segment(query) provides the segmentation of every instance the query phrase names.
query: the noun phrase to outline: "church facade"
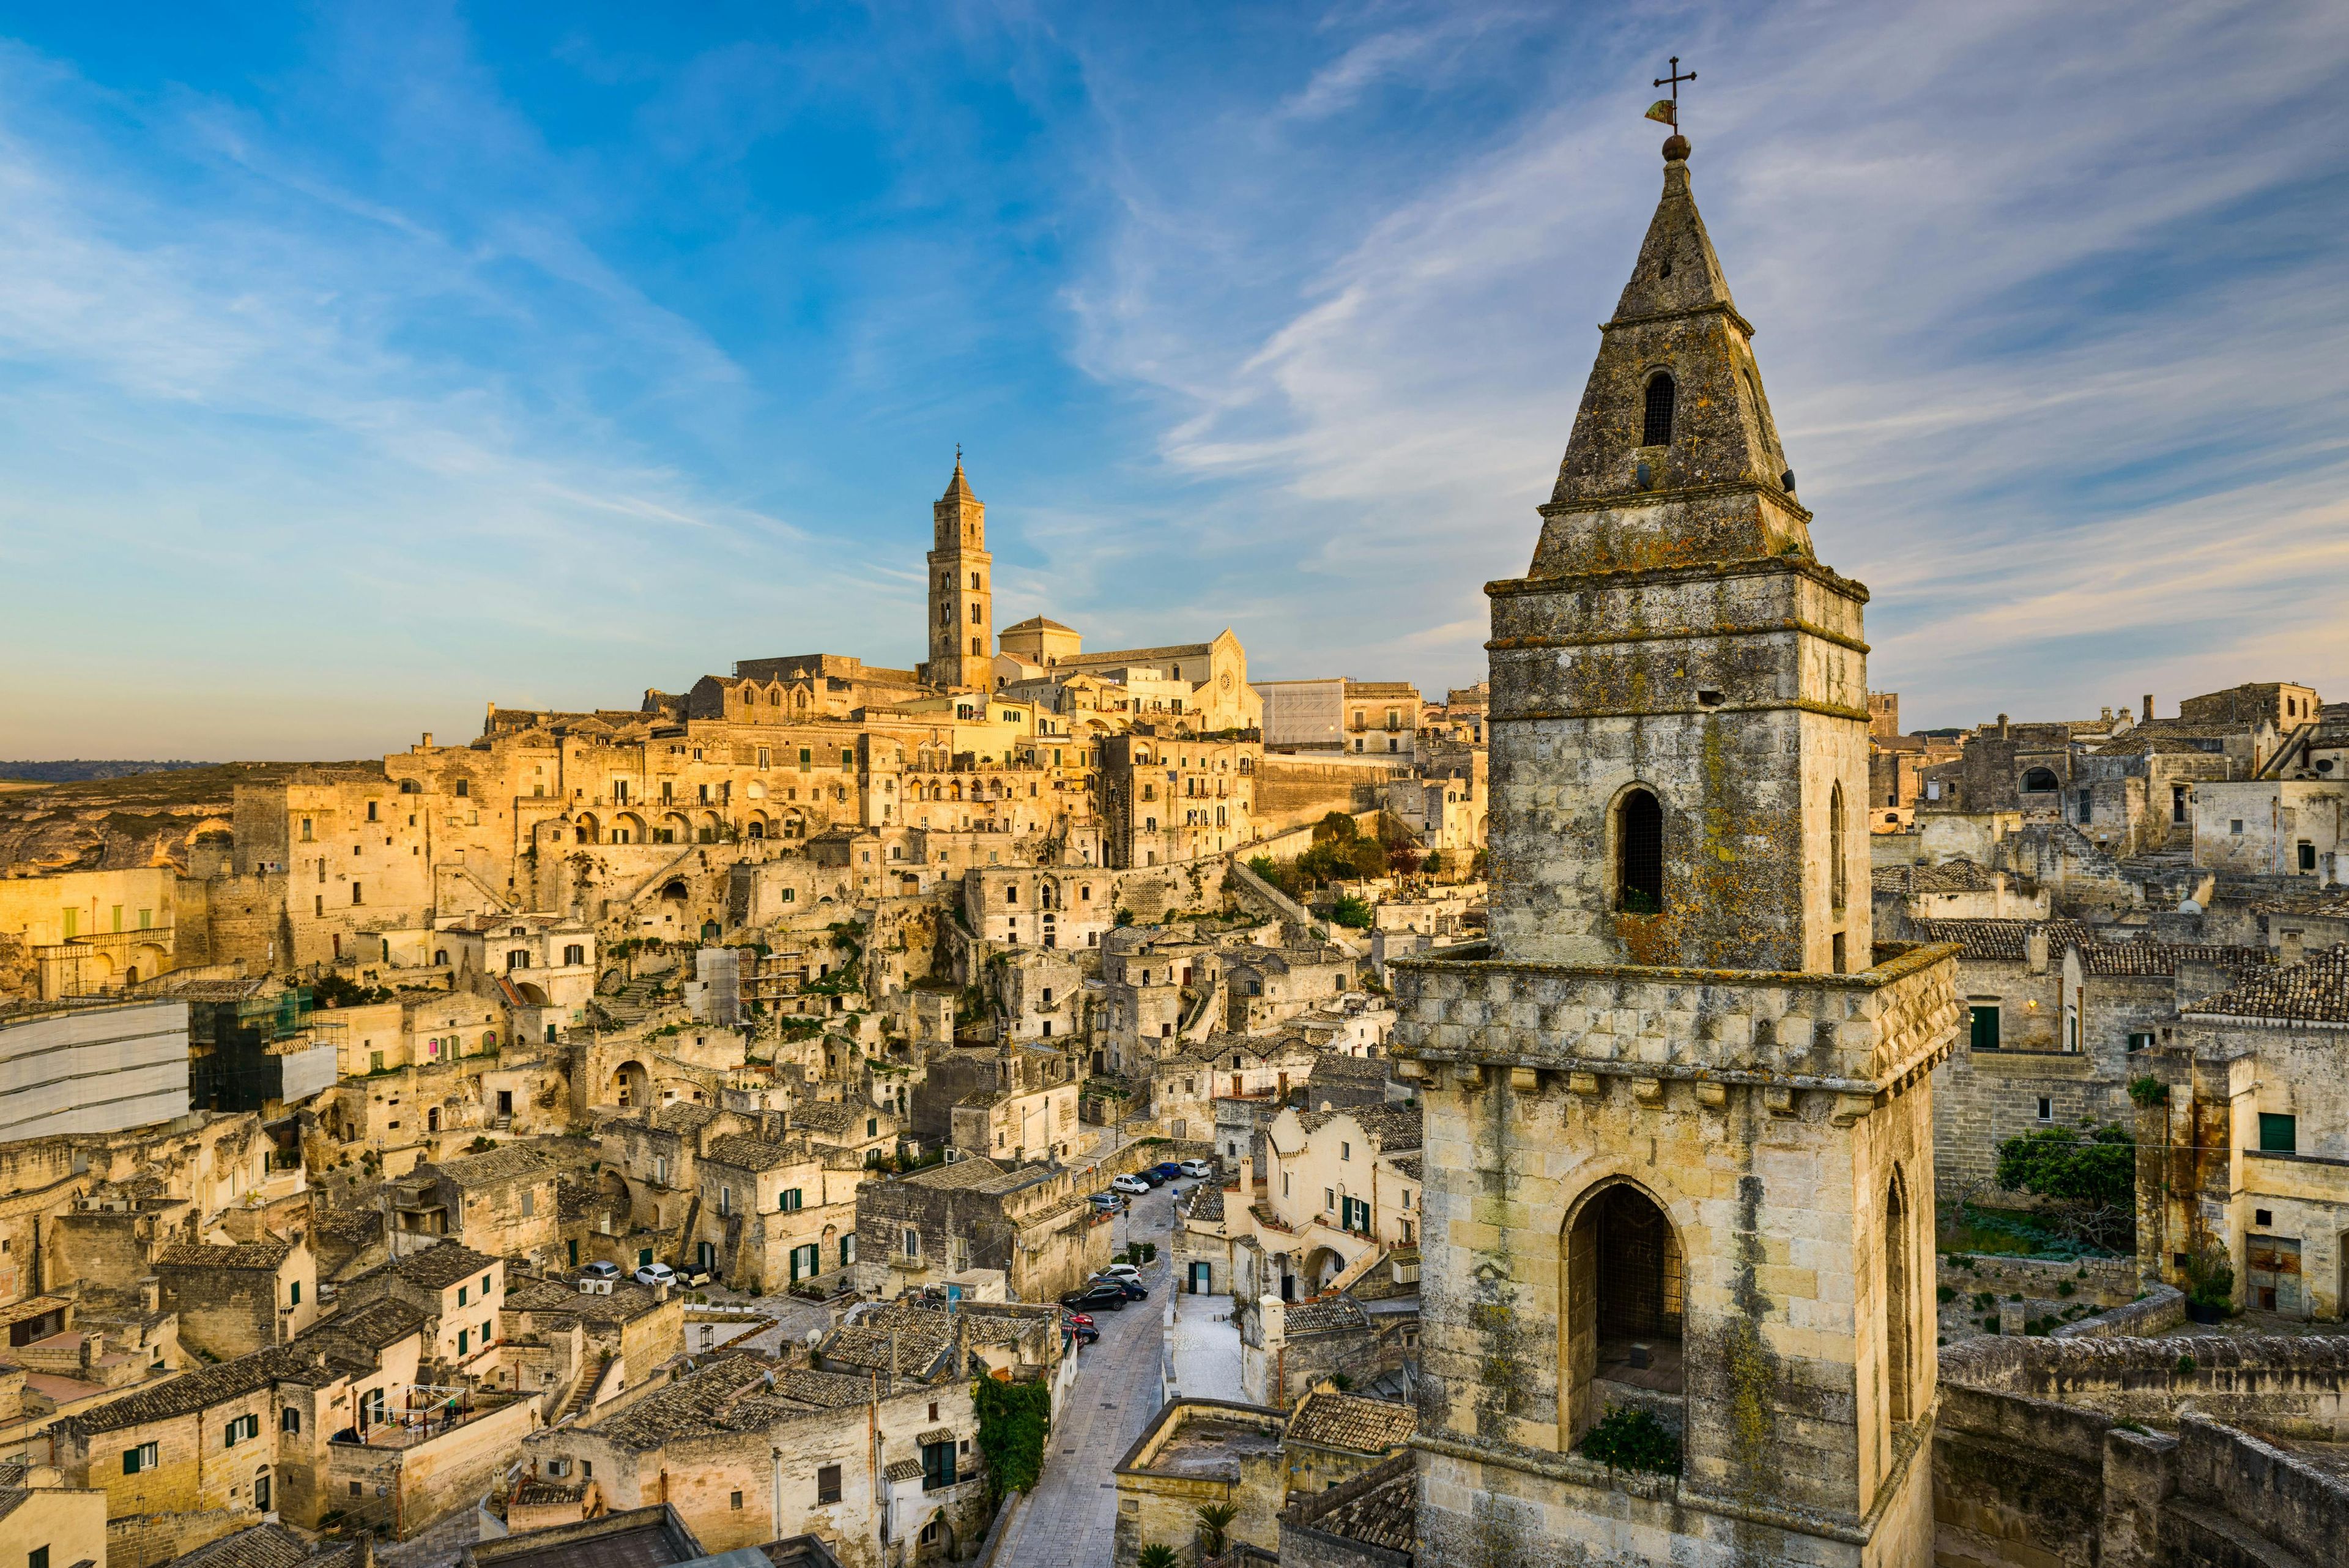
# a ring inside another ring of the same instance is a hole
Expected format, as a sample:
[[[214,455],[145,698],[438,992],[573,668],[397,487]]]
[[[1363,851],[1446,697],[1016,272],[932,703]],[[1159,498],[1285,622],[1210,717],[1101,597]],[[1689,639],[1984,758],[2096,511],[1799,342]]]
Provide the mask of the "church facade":
[[[1559,1563],[1827,1564],[1922,1568],[1932,1561],[1931,1439],[1937,1400],[1930,1071],[1951,1048],[1959,1013],[1952,949],[1876,946],[1869,925],[1865,589],[1816,560],[1750,344],[1690,191],[1685,140],[1667,142],[1664,192],[1590,375],[1527,576],[1491,585],[1492,941],[1460,957],[1395,962],[1398,1072],[1421,1085],[1425,1111],[1420,1532],[1425,1560],[1444,1568]],[[1629,1423],[1678,1438],[1678,1468],[1621,1469],[1583,1451],[1594,1429]]]

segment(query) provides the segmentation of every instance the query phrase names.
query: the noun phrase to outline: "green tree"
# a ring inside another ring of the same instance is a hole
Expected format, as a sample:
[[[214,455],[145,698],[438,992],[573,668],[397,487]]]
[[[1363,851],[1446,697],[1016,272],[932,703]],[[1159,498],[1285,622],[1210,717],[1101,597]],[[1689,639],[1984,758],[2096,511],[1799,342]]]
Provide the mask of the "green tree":
[[[1317,845],[1333,841],[1341,842],[1351,841],[1359,836],[1358,825],[1350,815],[1341,811],[1331,811],[1317,823],[1312,831],[1312,841]]]
[[[982,1377],[974,1385],[974,1405],[978,1423],[978,1443],[988,1466],[990,1495],[997,1501],[1012,1490],[1031,1493],[1040,1474],[1050,1419],[1050,1387],[1042,1382],[1009,1382]]]
[[[2125,1249],[2133,1243],[2137,1147],[2129,1130],[2115,1124],[2091,1128],[2046,1127],[2010,1138],[2000,1144],[1995,1176],[2000,1186],[2045,1198],[2053,1206],[2045,1216],[2055,1227],[2076,1240],[2104,1248]]]
[[[2118,1206],[2134,1205],[2136,1145],[2128,1130],[2116,1124],[2090,1129],[2053,1127],[2035,1130],[2005,1140],[1999,1147],[1996,1176],[2001,1186],[2059,1201]]]
[[[1142,1546],[1137,1554],[1137,1568],[1177,1568],[1179,1559],[1174,1549],[1162,1543],[1151,1543]]]
[[[1348,894],[1340,898],[1333,909],[1331,919],[1339,925],[1358,929],[1368,929],[1372,922],[1372,910],[1371,905],[1358,896]]]

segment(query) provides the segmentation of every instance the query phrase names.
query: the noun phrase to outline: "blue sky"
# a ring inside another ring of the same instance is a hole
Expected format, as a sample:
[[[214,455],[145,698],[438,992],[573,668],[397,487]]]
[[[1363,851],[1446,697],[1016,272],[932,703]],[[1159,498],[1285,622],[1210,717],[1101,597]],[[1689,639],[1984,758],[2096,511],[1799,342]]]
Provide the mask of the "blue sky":
[[[1701,73],[1688,98],[1697,194],[1745,314],[1825,560],[1871,585],[1872,677],[1918,724],[2079,713],[2259,678],[2349,686],[2349,18],[2327,5],[1559,5],[279,6],[233,8],[0,6],[0,756],[342,757],[474,732],[484,705],[623,706],[746,657],[826,649],[909,664],[922,637],[920,553],[958,440],[988,511],[1001,623],[1043,610],[1108,648],[1239,631],[1257,675],[1468,681],[1483,672],[1484,581],[1522,572],[1583,379],[1660,184],[1649,80],[1675,51]]]

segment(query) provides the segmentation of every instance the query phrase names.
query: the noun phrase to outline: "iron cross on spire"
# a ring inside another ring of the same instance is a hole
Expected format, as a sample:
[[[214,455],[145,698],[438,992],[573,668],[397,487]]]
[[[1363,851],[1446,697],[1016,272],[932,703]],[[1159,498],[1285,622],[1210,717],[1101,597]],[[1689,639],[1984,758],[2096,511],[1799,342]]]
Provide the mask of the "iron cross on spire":
[[[1672,93],[1671,100],[1661,100],[1649,109],[1647,117],[1671,125],[1678,130],[1677,104],[1679,84],[1684,81],[1694,81],[1697,76],[1696,72],[1681,73],[1677,70],[1679,60],[1677,56],[1670,57],[1671,73],[1665,78],[1653,78],[1651,85],[1658,87],[1670,86]]]

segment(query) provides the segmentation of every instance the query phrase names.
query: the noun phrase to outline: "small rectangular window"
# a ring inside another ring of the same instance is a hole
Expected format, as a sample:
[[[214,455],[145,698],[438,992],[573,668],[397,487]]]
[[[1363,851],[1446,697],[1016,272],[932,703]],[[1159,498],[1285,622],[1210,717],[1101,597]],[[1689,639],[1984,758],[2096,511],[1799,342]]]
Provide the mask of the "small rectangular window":
[[[817,1503],[822,1504],[840,1502],[842,1496],[842,1466],[835,1464],[820,1467],[817,1473]]]
[[[2282,1153],[2296,1153],[2296,1116],[2261,1112],[2259,1116],[2260,1148],[2261,1152]]]
[[[730,1508],[734,1511],[740,1511],[744,1506],[742,1491],[736,1490],[730,1492]]]
[[[50,1549],[47,1543],[31,1549],[27,1555],[27,1568],[49,1568],[50,1559]]]
[[[1977,1051],[1992,1051],[2000,1049],[2000,1007],[1995,1003],[1971,1005],[1971,1048]]]
[[[460,1284],[457,1289],[457,1303],[460,1307],[469,1304],[469,1287]]]
[[[2053,1120],[2052,1097],[2044,1096],[2038,1097],[2036,1103],[2036,1118],[2044,1122]]]
[[[296,1280],[289,1282],[290,1297],[289,1304],[297,1306],[301,1303],[302,1291],[301,1282]]]

